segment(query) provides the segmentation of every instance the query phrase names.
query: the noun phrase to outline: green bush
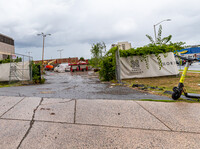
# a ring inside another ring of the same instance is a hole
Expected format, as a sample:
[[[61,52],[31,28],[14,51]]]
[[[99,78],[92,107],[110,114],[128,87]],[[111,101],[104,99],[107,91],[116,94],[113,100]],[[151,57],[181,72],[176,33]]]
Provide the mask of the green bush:
[[[175,50],[174,46],[168,45],[150,45],[146,46],[137,48],[136,49],[132,48],[128,50],[120,50],[120,55],[121,57],[136,56],[144,56],[148,55],[153,54],[157,55],[163,53],[161,54],[169,52],[174,52]]]
[[[148,67],[148,55],[154,54],[155,55],[157,59],[159,64],[159,67],[161,70],[162,66],[162,61],[159,54],[164,54],[164,57],[168,56],[167,55],[166,53],[170,52],[174,52],[176,50],[174,46],[172,45],[165,45],[167,44],[160,45],[150,44],[148,45],[143,47],[135,48],[137,49],[132,48],[128,50],[122,50],[118,51],[120,52],[120,57],[137,56],[141,56],[141,61],[145,61],[147,69]]]
[[[102,60],[100,64],[100,68],[101,68],[99,72],[100,79],[104,81],[108,81],[112,80],[116,78],[115,75],[116,64],[115,53],[117,49],[117,47],[113,47],[115,48],[111,48],[102,59]]]
[[[44,84],[46,80],[43,76],[40,82],[40,84]]]
[[[36,64],[32,63],[32,79],[33,83],[37,84],[41,83],[39,84],[44,84],[45,80],[44,78],[41,79],[40,67],[42,67],[38,64]]]

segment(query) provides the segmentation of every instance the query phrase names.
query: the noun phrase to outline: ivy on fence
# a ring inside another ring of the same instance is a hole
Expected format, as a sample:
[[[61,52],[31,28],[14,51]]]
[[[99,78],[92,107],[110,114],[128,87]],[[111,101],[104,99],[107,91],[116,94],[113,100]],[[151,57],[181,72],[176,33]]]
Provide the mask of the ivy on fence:
[[[168,52],[174,52],[178,49],[181,49],[181,47],[184,43],[179,45],[175,43],[171,43],[168,45],[164,44],[162,45],[150,44],[146,46],[137,48],[132,48],[128,50],[119,50],[120,56],[121,57],[135,56],[139,56],[141,57],[141,61],[145,61],[147,69],[148,67],[148,56],[152,54],[154,54],[158,61],[160,70],[162,67],[162,61],[160,55],[160,54],[164,54],[164,57],[166,57]],[[101,80],[108,81],[116,79],[115,77],[116,61],[115,56],[115,52],[117,49],[117,47],[114,47],[109,50],[102,59],[100,64],[100,68],[101,68],[99,73],[100,77]],[[180,43],[182,43],[181,41]]]

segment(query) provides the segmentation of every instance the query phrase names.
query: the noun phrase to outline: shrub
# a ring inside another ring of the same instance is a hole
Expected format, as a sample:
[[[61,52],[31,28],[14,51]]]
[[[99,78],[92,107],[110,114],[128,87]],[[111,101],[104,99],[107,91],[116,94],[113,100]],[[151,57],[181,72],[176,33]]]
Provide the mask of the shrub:
[[[100,64],[100,68],[101,68],[99,72],[100,79],[104,81],[108,81],[112,80],[116,78],[115,75],[116,64],[115,53],[117,49],[117,47],[113,47],[115,48],[111,48],[106,54],[103,58]]]
[[[132,48],[128,50],[120,50],[120,57],[137,56],[141,56],[141,61],[145,61],[147,69],[148,67],[148,55],[154,54],[155,55],[157,59],[159,64],[159,67],[161,70],[162,66],[162,61],[159,54],[164,54],[164,57],[167,57],[167,52],[174,52],[176,50],[174,46],[172,45],[165,45],[167,44],[160,45],[150,44],[148,45],[143,47],[135,48],[137,49]]]
[[[40,82],[42,84],[44,84],[46,80],[43,76]]]
[[[42,85],[45,81],[45,79],[43,78],[41,79],[40,65],[38,64],[36,64],[32,63],[32,77],[33,83],[39,84],[40,82]]]

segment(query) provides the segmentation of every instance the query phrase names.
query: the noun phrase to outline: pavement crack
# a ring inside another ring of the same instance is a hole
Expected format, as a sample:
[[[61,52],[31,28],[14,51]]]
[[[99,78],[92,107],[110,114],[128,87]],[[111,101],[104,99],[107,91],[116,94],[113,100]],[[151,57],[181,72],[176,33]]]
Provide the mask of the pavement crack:
[[[48,121],[40,120],[36,120],[36,122],[43,123],[48,123],[57,124],[72,125],[83,126],[87,126],[102,127],[111,128],[124,129],[139,130],[151,131],[166,132],[183,133],[192,134],[196,134],[200,135],[200,132],[188,131],[178,131],[174,130],[174,131],[169,130],[157,129],[151,129],[145,128],[135,127],[119,126],[102,125],[100,124],[91,124],[79,123],[73,124],[75,123],[63,122]]]
[[[74,125],[76,122],[76,112],[77,100],[75,99],[74,114]]]
[[[60,103],[67,103],[73,101],[73,99],[70,99],[72,100],[61,102],[57,102]]]
[[[136,103],[146,111],[153,116],[165,126],[171,131],[173,131],[171,128],[160,119],[155,115],[143,106],[137,102]]]
[[[67,103],[73,101],[75,99],[72,99],[68,101],[58,102],[53,103],[41,104],[44,105],[49,105],[54,104],[54,105],[58,103]]]
[[[25,97],[23,98],[18,102],[6,111],[0,116],[1,119],[6,113],[12,109],[23,100],[25,99]]]
[[[29,127],[27,131],[22,139],[17,147],[17,149],[19,149],[22,143],[28,135],[33,126],[33,125],[35,122],[34,117],[35,119],[35,114],[40,105],[42,104],[43,99],[42,97],[39,104],[33,111],[33,113],[32,118],[30,122]]]

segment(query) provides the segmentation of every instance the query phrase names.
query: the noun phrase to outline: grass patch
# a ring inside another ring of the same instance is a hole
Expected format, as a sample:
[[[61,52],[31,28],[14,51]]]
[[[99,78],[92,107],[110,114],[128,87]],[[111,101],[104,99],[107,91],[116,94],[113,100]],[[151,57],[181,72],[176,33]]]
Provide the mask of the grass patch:
[[[188,70],[188,72],[199,72],[200,74],[200,71],[198,70]],[[178,70],[181,71],[183,71],[183,69]]]
[[[150,99],[142,99],[138,101],[149,101],[162,102],[178,102],[175,100],[162,100]]]
[[[184,98],[180,98],[177,100],[162,100],[148,99],[142,99],[138,101],[148,101],[161,102],[184,102],[193,103],[197,103],[198,102],[196,98],[196,101],[195,99],[191,100],[183,99]]]
[[[0,83],[0,88],[7,87],[11,87],[19,86],[23,85],[19,82],[10,83],[6,82],[7,83]]]
[[[171,98],[171,95],[169,94],[164,94],[165,91],[172,91],[173,87],[178,86],[179,81],[182,73],[180,71],[180,75],[178,76],[167,76],[163,77],[145,78],[139,78],[124,80],[122,81],[130,87],[132,87],[133,84],[143,84],[146,86],[156,87],[164,89],[162,91],[154,90],[148,88],[147,91],[150,93],[158,95],[163,95]],[[200,94],[200,86],[197,84],[200,84],[200,73],[187,73],[185,80],[184,85],[187,91],[187,92],[192,93]]]

